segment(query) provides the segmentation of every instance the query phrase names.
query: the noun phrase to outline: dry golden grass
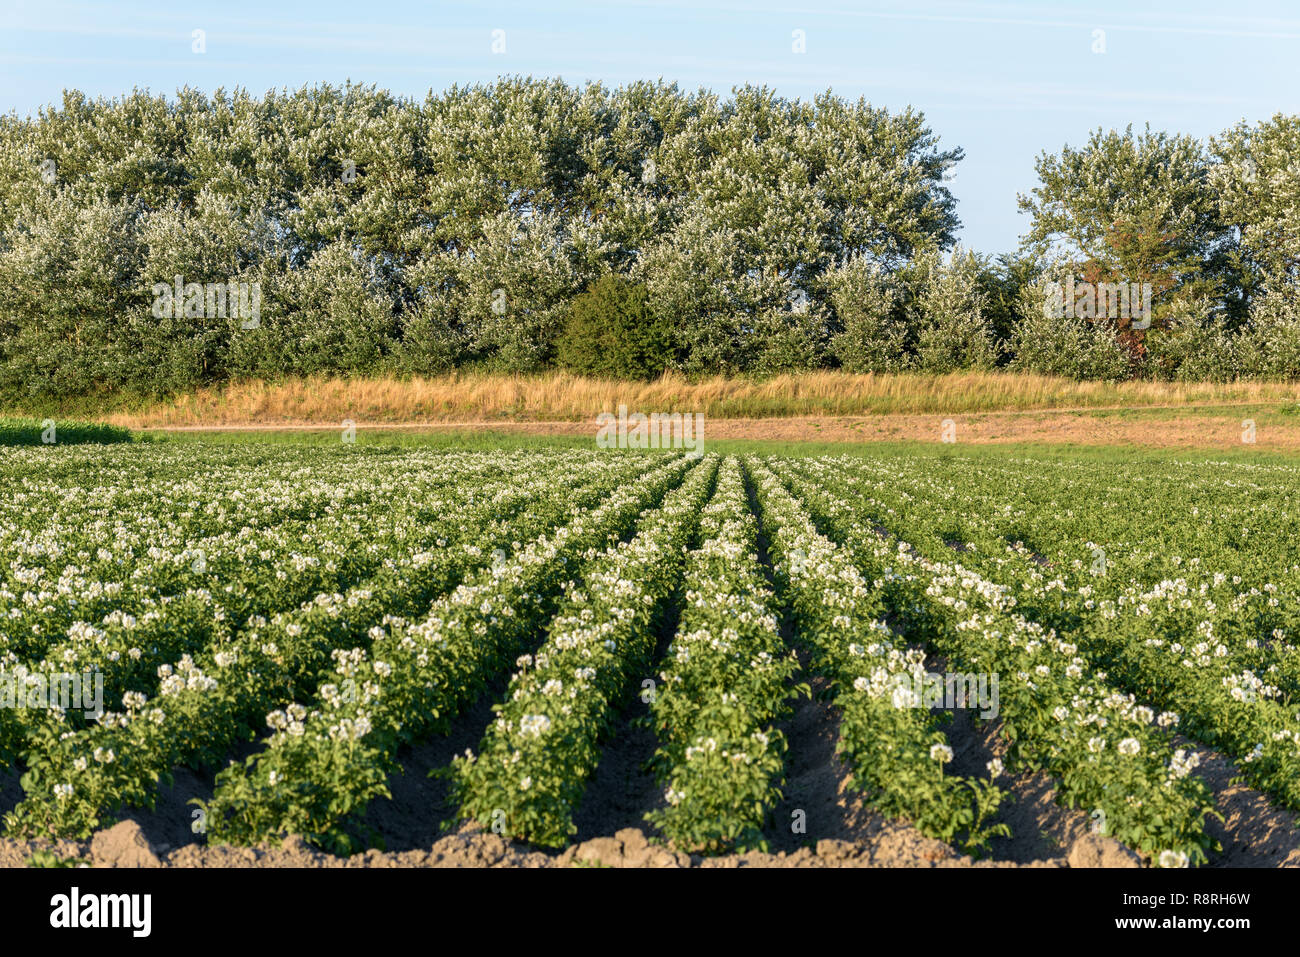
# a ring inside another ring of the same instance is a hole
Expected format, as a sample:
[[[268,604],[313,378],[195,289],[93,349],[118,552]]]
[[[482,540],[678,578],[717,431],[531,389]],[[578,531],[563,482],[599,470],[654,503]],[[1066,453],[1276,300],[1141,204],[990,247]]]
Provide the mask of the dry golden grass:
[[[336,424],[346,420],[374,424],[472,422],[587,422],[624,404],[632,411],[699,412],[712,419],[919,414],[957,415],[983,412],[1256,404],[1300,401],[1300,383],[1179,384],[1150,382],[1096,383],[1027,375],[968,373],[939,376],[903,375],[852,375],[833,371],[779,376],[764,380],[717,378],[690,381],[675,375],[644,383],[615,382],[558,374],[519,376],[460,374],[434,378],[316,379],[228,384],[140,409],[109,414],[105,421],[132,428],[207,425]]]

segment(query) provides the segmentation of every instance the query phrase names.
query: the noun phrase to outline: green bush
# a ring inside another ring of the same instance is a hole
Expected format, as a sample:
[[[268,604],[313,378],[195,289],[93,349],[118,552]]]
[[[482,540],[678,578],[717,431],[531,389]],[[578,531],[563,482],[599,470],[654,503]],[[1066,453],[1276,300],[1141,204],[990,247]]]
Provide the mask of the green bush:
[[[1266,288],[1251,304],[1248,323],[1241,331],[1237,342],[1239,350],[1239,367],[1243,378],[1294,380],[1300,376],[1300,303],[1283,282],[1277,282]]]
[[[827,274],[831,302],[840,330],[833,340],[831,348],[843,369],[855,373],[891,373],[907,371],[913,360],[907,341],[908,330],[901,308],[902,300],[895,280],[876,265],[862,258],[854,258]]]
[[[916,264],[923,277],[911,306],[914,316],[912,324],[917,331],[917,368],[924,373],[943,374],[969,369],[990,370],[997,364],[998,348],[987,314],[988,298],[983,288],[988,263],[972,252],[957,250],[946,264],[936,253],[919,257]]]
[[[563,332],[558,343],[558,360],[565,369],[583,375],[622,379],[647,379],[656,377],[673,365],[673,338],[671,326],[651,314],[645,289],[616,274],[608,272],[572,301]]]
[[[740,87],[728,98],[651,81],[611,90],[550,79],[503,77],[413,101],[368,85],[314,86],[265,95],[184,90],[171,97],[140,91],[110,101],[67,91],[62,102],[29,117],[0,116],[0,399],[17,407],[44,407],[69,397],[126,394],[158,397],[224,382],[303,375],[434,374],[452,369],[533,372],[554,368],[574,298],[601,275],[612,272],[644,287],[649,314],[671,329],[671,357],[647,321],[565,350],[578,366],[605,374],[655,375],[668,365],[692,375],[762,373],[827,365],[831,321],[820,275],[852,255],[895,266],[920,251],[950,247],[959,221],[940,176],[963,152],[943,148],[918,112],[895,113],[828,94],[811,101],[785,100],[760,87]],[[217,306],[173,311],[153,291],[181,276],[185,285],[257,284],[260,307],[255,326]]]
[[[68,420],[0,417],[0,446],[36,445],[101,444],[131,441],[132,435],[128,429],[98,423]]]
[[[1147,333],[1145,340],[1149,370],[1152,376],[1183,381],[1230,381],[1238,375],[1241,341],[1226,330],[1224,315],[1213,315],[1209,299],[1203,298],[1179,299],[1171,304],[1162,322]]]
[[[1119,339],[1113,324],[1105,320],[1094,320],[1072,316],[1055,316],[1045,309],[1049,288],[1046,274],[1041,278],[1022,287],[1016,302],[1015,323],[1009,345],[1014,357],[1008,367],[1013,371],[1059,376],[1081,380],[1116,381],[1129,378],[1131,361],[1128,352]]]

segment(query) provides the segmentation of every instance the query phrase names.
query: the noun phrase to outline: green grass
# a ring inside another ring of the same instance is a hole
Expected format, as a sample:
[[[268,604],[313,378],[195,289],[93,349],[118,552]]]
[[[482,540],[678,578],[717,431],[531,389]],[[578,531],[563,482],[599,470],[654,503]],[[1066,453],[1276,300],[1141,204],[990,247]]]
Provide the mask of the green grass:
[[[0,446],[17,446],[128,442],[132,440],[132,432],[123,428],[85,421],[46,419],[0,417]]]
[[[356,429],[354,445],[363,446],[440,448],[478,451],[496,449],[540,448],[576,448],[593,446],[593,438],[583,436],[553,436],[465,431],[430,432],[411,430],[379,429]],[[198,443],[206,445],[242,445],[249,444],[326,446],[343,444],[343,430],[336,427],[284,430],[233,430],[185,432],[181,431],[149,430],[138,433],[141,441],[152,443]]]

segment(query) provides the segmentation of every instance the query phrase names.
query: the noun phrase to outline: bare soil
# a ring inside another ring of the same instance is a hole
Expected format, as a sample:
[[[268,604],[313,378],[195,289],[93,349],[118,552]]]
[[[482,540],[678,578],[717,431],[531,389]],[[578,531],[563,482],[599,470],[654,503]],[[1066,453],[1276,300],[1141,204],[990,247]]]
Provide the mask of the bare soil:
[[[786,787],[766,834],[771,851],[708,857],[685,854],[663,844],[641,817],[662,798],[645,762],[653,750],[653,735],[637,721],[646,707],[638,701],[610,741],[576,818],[576,841],[561,853],[514,844],[471,823],[442,834],[439,825],[452,815],[443,781],[426,774],[477,740],[491,717],[489,693],[456,723],[451,734],[403,754],[405,773],[392,780],[393,798],[373,804],[366,819],[383,846],[346,858],[325,853],[290,835],[277,846],[210,846],[191,829],[193,808],[187,800],[211,795],[212,776],[179,771],[173,786],[161,786],[155,811],[138,810],[85,841],[24,841],[0,838],[0,867],[23,867],[36,851],[51,851],[60,859],[98,867],[916,867],[1138,867],[1148,863],[1113,840],[1097,835],[1086,811],[1062,807],[1045,772],[1004,774],[996,782],[1009,793],[996,819],[1011,826],[1012,836],[994,838],[986,858],[977,860],[940,841],[922,835],[905,822],[887,819],[867,807],[848,786],[849,771],[835,753],[839,719],[832,705],[816,697],[802,698],[783,728],[789,742]],[[1210,831],[1223,847],[1210,856],[1210,867],[1300,867],[1300,817],[1271,805],[1262,793],[1230,781],[1237,773],[1230,760],[1200,747],[1203,762],[1198,772],[1212,789],[1223,822],[1211,821]],[[997,721],[977,722],[969,709],[957,709],[946,732],[954,753],[952,772],[985,776],[987,761],[1007,754]],[[21,794],[13,772],[0,777],[0,808],[10,809]]]
[[[854,442],[895,441],[942,442],[942,422],[949,417],[955,424],[955,444],[1049,444],[1091,446],[1124,446],[1146,448],[1300,451],[1300,424],[1266,419],[1257,423],[1252,444],[1243,443],[1243,420],[1240,414],[1229,414],[1221,408],[1210,414],[1181,414],[1176,410],[1142,410],[1133,416],[1109,415],[1096,410],[1062,411],[994,412],[952,416],[903,414],[766,418],[708,418],[703,433],[706,440],[757,440],[783,442]],[[598,427],[594,421],[476,421],[369,423],[358,420],[358,429],[552,436],[594,437]],[[303,421],[272,424],[253,423],[170,427],[164,431],[289,431],[337,428],[334,424]]]

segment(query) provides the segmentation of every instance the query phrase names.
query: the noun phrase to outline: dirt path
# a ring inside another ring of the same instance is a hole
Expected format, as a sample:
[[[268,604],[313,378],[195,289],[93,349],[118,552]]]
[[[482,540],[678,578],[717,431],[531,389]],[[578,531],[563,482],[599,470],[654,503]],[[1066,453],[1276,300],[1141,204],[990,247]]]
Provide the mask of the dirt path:
[[[938,443],[945,439],[944,422],[954,424],[948,433],[955,444],[1045,443],[1069,445],[1238,450],[1252,448],[1276,451],[1300,450],[1300,422],[1282,424],[1266,421],[1256,424],[1252,433],[1239,414],[1145,416],[1148,409],[1128,410],[1136,413],[1130,417],[1099,414],[1097,409],[1072,411],[993,412],[946,416],[920,415],[835,416],[749,419],[707,419],[703,431],[706,447],[709,440],[748,440],[834,442],[910,441]],[[357,431],[378,430],[439,433],[458,432],[511,435],[590,437],[594,443],[597,428],[594,422],[562,421],[509,422],[480,420],[451,422],[356,422]],[[312,422],[282,423],[228,423],[198,426],[170,426],[142,430],[187,433],[249,431],[260,432],[341,431],[341,424]]]

